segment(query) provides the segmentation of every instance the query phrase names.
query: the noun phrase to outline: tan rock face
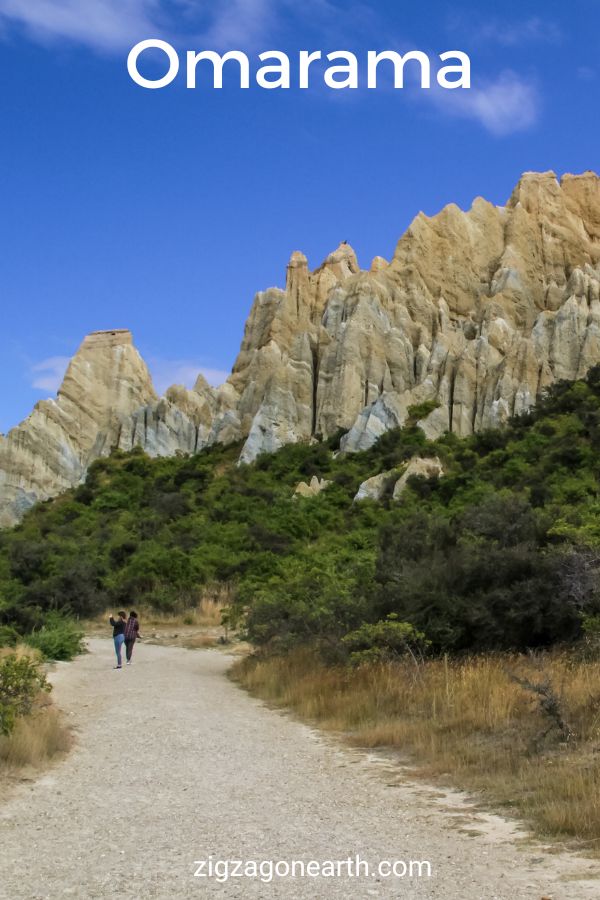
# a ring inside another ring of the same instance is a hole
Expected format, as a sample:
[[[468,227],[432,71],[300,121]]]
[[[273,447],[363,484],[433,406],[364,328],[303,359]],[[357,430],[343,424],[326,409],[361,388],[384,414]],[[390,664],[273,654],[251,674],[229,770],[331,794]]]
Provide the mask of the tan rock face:
[[[131,332],[124,330],[88,334],[70,364],[56,399],[38,403],[29,417],[5,437],[0,437],[0,525],[12,524],[36,499],[45,499],[79,482],[93,459],[109,452],[118,443],[123,425],[140,406],[157,400],[146,365],[133,346]]]
[[[406,488],[409,478],[414,475],[429,479],[443,477],[443,467],[438,457],[425,458],[415,457],[409,461],[404,470],[390,470],[377,474],[362,482],[357,493],[354,498],[354,502],[359,502],[365,500],[381,501],[387,492],[391,492],[392,499],[396,501],[400,500]]]
[[[310,483],[301,482],[296,486],[293,497],[300,497],[311,498],[316,496],[328,487],[331,483],[330,481],[313,476],[311,479]]]
[[[241,458],[246,461],[289,441],[330,435],[340,428],[350,430],[341,445],[346,452],[369,447],[384,431],[405,423],[410,405],[435,400],[439,407],[420,424],[431,438],[449,429],[463,436],[483,428],[499,426],[511,415],[530,407],[553,380],[582,376],[600,357],[600,181],[593,173],[556,179],[553,173],[525,174],[505,207],[499,208],[478,198],[467,213],[451,205],[431,219],[419,214],[399,243],[391,263],[376,258],[369,272],[359,271],[352,248],[344,244],[311,274],[301,253],[291,256],[286,291],[258,295],[234,377],[241,398],[240,438],[249,435]]]
[[[444,471],[439,457],[426,458],[414,457],[408,464],[404,472],[396,482],[393,493],[393,500],[397,501],[401,499],[402,495],[406,489],[408,481],[411,476],[416,476],[427,479],[443,477]]]
[[[88,337],[73,362],[57,400],[39,404],[27,421],[0,440],[0,517],[10,522],[37,497],[48,496],[80,480],[90,459],[113,448],[140,445],[153,455],[196,451],[207,444],[244,439],[241,461],[248,462],[287,443],[347,431],[341,446],[347,452],[369,447],[385,430],[405,424],[410,407],[433,399],[438,407],[419,423],[429,437],[450,429],[460,435],[503,424],[510,415],[527,409],[554,380],[579,378],[600,359],[600,181],[594,173],[557,179],[553,173],[526,173],[503,208],[477,198],[467,213],[452,204],[432,218],[419,214],[399,242],[391,262],[377,256],[367,272],[360,269],[353,249],[344,242],[313,272],[304,255],[296,251],[289,261],[285,290],[272,288],[256,296],[246,327],[240,352],[227,383],[216,390],[201,382],[191,391],[175,386],[157,401],[147,371],[125,333],[114,332]]]
[[[398,474],[391,470],[373,476],[361,483],[357,492],[354,498],[354,502],[359,502],[365,500],[381,501],[387,489],[393,484]]]

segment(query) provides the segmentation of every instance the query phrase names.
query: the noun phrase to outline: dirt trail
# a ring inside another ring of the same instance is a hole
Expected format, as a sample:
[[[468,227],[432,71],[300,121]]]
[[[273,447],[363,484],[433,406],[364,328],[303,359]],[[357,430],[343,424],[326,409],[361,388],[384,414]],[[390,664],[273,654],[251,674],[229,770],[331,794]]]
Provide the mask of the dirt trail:
[[[39,780],[21,785],[0,809],[0,896],[4,898],[129,898],[258,897],[311,898],[346,897],[443,898],[447,900],[542,900],[580,900],[600,896],[600,864],[564,854],[548,854],[499,817],[481,815],[461,794],[445,795],[407,780],[388,762],[346,748],[254,700],[230,683],[224,674],[231,660],[219,652],[140,645],[132,668],[112,671],[111,642],[93,639],[90,654],[58,668],[54,676],[56,701],[70,714],[78,739],[74,752]],[[269,885],[257,879],[232,877],[227,883],[193,877],[195,860],[209,858],[254,860],[340,860],[356,854],[375,867],[382,860],[429,860],[433,878],[277,878]]]

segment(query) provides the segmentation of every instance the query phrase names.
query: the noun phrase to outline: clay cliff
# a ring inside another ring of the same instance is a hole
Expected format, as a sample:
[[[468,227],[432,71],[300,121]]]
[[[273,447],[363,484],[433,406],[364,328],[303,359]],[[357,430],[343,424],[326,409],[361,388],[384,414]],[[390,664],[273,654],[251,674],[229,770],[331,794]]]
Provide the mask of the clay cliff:
[[[119,439],[121,423],[143,404],[156,402],[157,398],[146,366],[132,343],[131,332],[124,330],[93,333],[87,336],[69,366],[56,399],[40,401],[28,418],[5,437],[0,434],[0,525],[12,524],[38,499],[46,499],[80,482],[89,463],[94,459],[109,452]]]
[[[463,436],[480,429],[500,426],[511,415],[529,407],[554,380],[579,378],[600,359],[600,179],[590,171],[580,176],[526,173],[505,206],[498,207],[478,197],[466,213],[453,204],[432,218],[419,213],[399,242],[390,262],[378,256],[368,270],[362,270],[351,247],[345,242],[312,272],[303,253],[294,252],[288,264],[285,290],[273,288],[256,295],[233,372],[223,386],[214,390],[200,377],[192,391],[175,385],[159,400],[128,332],[108,332],[88,336],[73,361],[56,400],[39,403],[29,418],[0,441],[0,523],[13,522],[37,498],[48,497],[80,481],[90,460],[115,448],[129,449],[137,444],[153,455],[192,453],[211,443],[245,440],[240,461],[247,462],[286,443],[347,431],[341,446],[347,453],[370,446],[383,432],[406,422],[409,407],[424,404],[420,425],[430,437],[449,429]]]

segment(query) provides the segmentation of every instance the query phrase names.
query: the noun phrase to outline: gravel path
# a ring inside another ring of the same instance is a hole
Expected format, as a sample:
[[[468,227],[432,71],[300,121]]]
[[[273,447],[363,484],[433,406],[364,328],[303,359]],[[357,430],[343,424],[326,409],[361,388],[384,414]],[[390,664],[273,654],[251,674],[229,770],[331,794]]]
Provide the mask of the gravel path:
[[[231,661],[218,651],[194,651],[141,644],[132,667],[113,672],[110,641],[91,640],[91,653],[58,668],[54,675],[56,700],[70,715],[78,739],[70,756],[38,780],[20,785],[0,809],[0,896],[11,900],[45,898],[191,898],[204,895],[229,898],[352,898],[385,897],[460,900],[582,899],[600,896],[599,863],[563,854],[548,854],[499,817],[481,815],[461,794],[445,794],[407,780],[389,761],[348,749],[252,699],[228,681],[224,673]],[[357,855],[375,868],[381,860],[428,860],[433,870],[432,878],[328,877],[275,878],[271,884],[251,877],[232,877],[225,883],[194,876],[195,859],[285,860],[340,860]]]

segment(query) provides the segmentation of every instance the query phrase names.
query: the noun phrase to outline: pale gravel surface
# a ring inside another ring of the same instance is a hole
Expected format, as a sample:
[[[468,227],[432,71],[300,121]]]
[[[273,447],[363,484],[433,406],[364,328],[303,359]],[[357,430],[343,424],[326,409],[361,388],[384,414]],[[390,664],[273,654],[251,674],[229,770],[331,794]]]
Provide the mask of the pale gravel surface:
[[[72,753],[38,780],[19,786],[0,808],[0,896],[11,900],[45,898],[189,898],[207,896],[230,898],[302,898],[355,897],[438,898],[446,900],[542,900],[581,900],[600,897],[599,864],[567,854],[550,854],[523,838],[516,827],[495,816],[482,816],[462,794],[447,795],[408,780],[390,763],[344,747],[252,699],[225,678],[230,659],[219,652],[140,645],[132,668],[113,672],[110,641],[91,640],[91,653],[54,672],[55,698],[70,715],[78,740]],[[223,885],[193,878],[194,860],[206,857],[256,859],[342,859],[357,853],[374,864],[383,859],[429,859],[435,876],[413,882],[372,878],[277,881],[271,884],[240,878]]]

